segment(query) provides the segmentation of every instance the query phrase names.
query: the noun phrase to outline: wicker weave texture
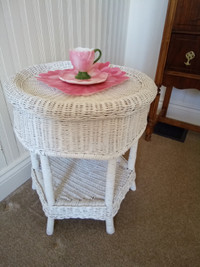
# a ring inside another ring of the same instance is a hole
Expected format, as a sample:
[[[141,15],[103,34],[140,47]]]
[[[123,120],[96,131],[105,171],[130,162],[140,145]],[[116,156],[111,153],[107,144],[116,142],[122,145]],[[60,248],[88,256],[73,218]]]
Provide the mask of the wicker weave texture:
[[[130,78],[130,80],[104,91],[88,96],[73,96],[65,94],[57,89],[49,87],[36,79],[37,75],[42,72],[46,72],[51,70],[71,68],[71,63],[66,61],[39,65],[31,67],[22,71],[4,85],[7,95],[14,108],[14,124],[15,132],[22,144],[29,150],[41,154],[52,156],[95,159],[107,159],[114,158],[121,155],[137,141],[143,132],[146,126],[149,107],[156,94],[156,86],[152,80],[144,74],[129,68],[119,67],[125,71]]]
[[[108,215],[108,209],[105,203],[106,180],[107,166],[108,162],[106,161],[87,160],[79,159],[68,159],[52,157],[50,159],[50,163],[53,176],[53,184],[55,197],[55,201],[54,205],[48,205],[44,192],[43,176],[42,172],[33,170],[32,176],[44,211],[47,217],[56,219],[73,218],[91,218],[101,220],[105,220]],[[110,215],[114,217],[120,207],[120,205],[135,178],[135,172],[128,169],[127,166],[127,162],[124,158],[120,157],[117,164],[113,203],[111,213]]]

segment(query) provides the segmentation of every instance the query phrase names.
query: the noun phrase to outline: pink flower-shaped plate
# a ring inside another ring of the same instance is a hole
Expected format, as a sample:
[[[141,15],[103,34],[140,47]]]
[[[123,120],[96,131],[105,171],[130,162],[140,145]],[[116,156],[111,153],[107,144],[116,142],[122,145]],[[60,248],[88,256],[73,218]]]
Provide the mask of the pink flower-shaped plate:
[[[120,68],[116,67],[109,67],[110,63],[106,62],[107,63],[96,63],[94,64],[92,69],[87,73],[92,77],[97,77],[103,75],[100,73],[106,73],[107,78],[104,82],[92,84],[90,85],[76,84],[72,84],[62,80],[59,78],[67,77],[65,76],[70,77],[67,75],[71,74],[75,76],[78,72],[74,69],[70,69],[50,71],[46,73],[40,73],[38,78],[37,79],[52,87],[56,88],[70,95],[88,95],[96,93],[121,83],[126,80],[130,78],[124,74],[126,74],[126,72],[120,70]],[[84,81],[88,81],[90,80],[86,80]]]
[[[108,77],[108,73],[104,72],[100,72],[98,71],[92,75],[90,79],[76,79],[75,77],[77,73],[73,70],[68,70],[70,71],[65,72],[60,76],[59,77],[62,81],[73,84],[82,85],[88,85],[101,83],[105,81],[106,81],[107,77]]]

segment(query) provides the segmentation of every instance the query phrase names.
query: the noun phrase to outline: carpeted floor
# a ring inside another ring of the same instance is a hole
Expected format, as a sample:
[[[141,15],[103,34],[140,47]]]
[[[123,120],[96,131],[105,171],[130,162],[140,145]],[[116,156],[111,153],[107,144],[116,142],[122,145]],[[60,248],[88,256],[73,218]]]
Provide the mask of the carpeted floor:
[[[56,221],[54,235],[50,236],[45,235],[46,219],[40,205],[36,192],[31,189],[30,180],[4,201],[0,203],[0,266],[6,267],[11,266],[15,267],[48,266],[91,266],[142,267],[146,266],[159,267],[171,266],[180,267],[195,267],[200,266],[200,134],[189,131],[184,143],[179,142],[156,135],[153,135],[151,142],[146,142],[142,137],[139,144],[136,166],[137,178],[137,188],[135,192],[130,191],[122,203],[119,213],[115,216],[115,225],[116,231],[114,235],[108,235],[105,231],[105,223],[101,221],[72,219]]]

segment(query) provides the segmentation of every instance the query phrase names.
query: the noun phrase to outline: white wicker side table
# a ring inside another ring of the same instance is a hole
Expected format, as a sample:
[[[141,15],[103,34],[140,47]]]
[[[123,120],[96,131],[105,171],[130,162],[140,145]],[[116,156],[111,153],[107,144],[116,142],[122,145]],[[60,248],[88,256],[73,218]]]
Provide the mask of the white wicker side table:
[[[71,62],[57,62],[33,66],[18,73],[4,85],[9,102],[13,105],[14,117],[14,130],[21,143],[31,152],[33,188],[37,191],[45,214],[48,218],[47,223],[47,235],[53,234],[54,224],[54,219],[75,218],[90,218],[106,221],[106,231],[110,234],[114,233],[113,219],[120,207],[121,203],[129,189],[135,190],[135,163],[138,140],[145,130],[149,108],[156,94],[156,87],[153,81],[144,74],[129,68],[119,67],[130,77],[128,81],[101,92],[88,96],[70,96],[37,80],[36,76],[40,73],[51,70],[71,68]],[[121,156],[131,147],[128,162]]]

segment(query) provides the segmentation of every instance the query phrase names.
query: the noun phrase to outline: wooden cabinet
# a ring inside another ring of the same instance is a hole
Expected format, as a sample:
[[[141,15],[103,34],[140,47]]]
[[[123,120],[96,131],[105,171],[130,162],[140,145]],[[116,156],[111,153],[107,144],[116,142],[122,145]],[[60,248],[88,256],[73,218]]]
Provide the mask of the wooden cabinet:
[[[158,93],[156,98],[152,104],[150,109],[146,131],[146,140],[150,141],[154,125],[159,121],[169,124],[200,132],[200,126],[195,125],[172,119],[166,117],[168,107],[173,87],[180,89],[187,89],[194,88],[200,90],[200,0],[169,0],[168,7],[163,35],[155,80],[155,82],[158,87]],[[162,107],[160,112],[157,116],[157,109],[160,96],[160,86],[166,86],[166,91]]]

